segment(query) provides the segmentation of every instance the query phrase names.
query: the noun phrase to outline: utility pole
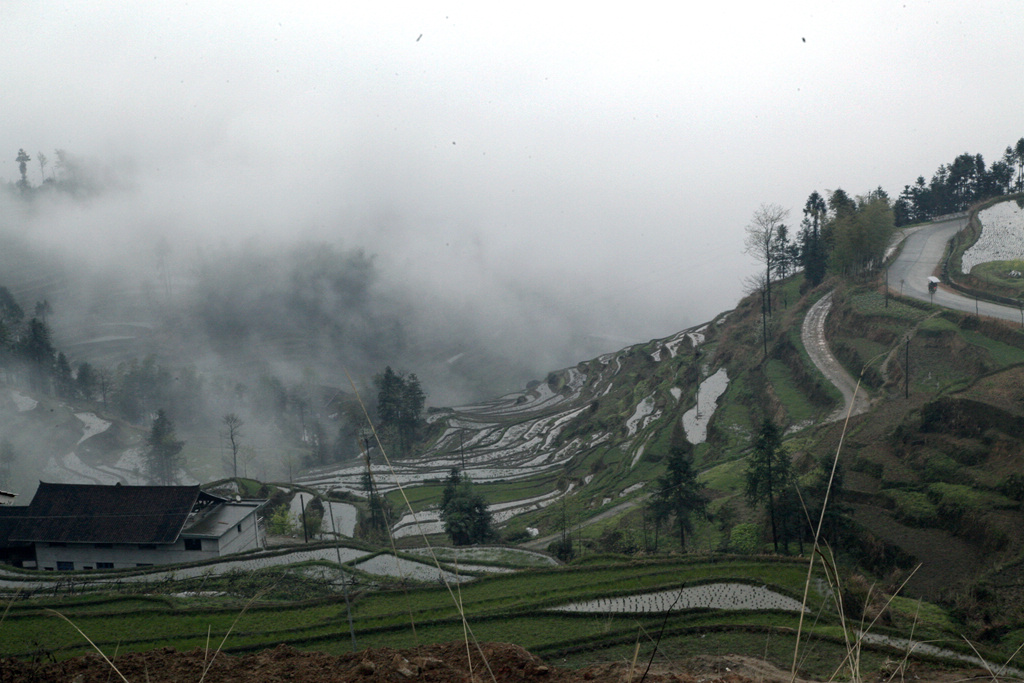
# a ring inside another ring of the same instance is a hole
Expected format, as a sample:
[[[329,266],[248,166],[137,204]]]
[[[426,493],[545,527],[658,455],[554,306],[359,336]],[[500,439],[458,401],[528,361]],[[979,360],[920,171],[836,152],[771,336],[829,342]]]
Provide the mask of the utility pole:
[[[370,509],[371,523],[375,529],[377,525],[377,511],[374,498],[374,493],[371,462],[370,457],[370,450],[369,438],[364,435],[362,440],[363,450],[365,458],[366,468],[367,496]]]
[[[909,377],[910,373],[909,352],[909,345],[910,339],[909,334],[906,338],[905,357],[905,398],[909,398]]]
[[[763,333],[763,337],[764,359],[767,360],[767,303],[765,290],[763,287],[762,292],[762,311]]]
[[[308,543],[308,539],[305,508],[304,501],[302,494],[299,494],[300,503],[302,520],[302,524],[304,536],[304,543]]]
[[[888,306],[889,300],[889,283],[888,285],[889,268],[887,267],[885,271],[885,308],[889,307]]]
[[[464,450],[463,432],[460,428],[459,434],[460,438],[460,452],[461,456],[462,468],[463,473],[467,472],[466,471],[466,466]]]
[[[331,503],[327,500],[327,507],[330,514],[332,531],[335,537],[337,557],[339,569],[341,576],[349,628],[350,632],[353,652],[357,651],[357,646],[352,617],[346,576],[341,559],[340,546],[340,538],[337,533]]]

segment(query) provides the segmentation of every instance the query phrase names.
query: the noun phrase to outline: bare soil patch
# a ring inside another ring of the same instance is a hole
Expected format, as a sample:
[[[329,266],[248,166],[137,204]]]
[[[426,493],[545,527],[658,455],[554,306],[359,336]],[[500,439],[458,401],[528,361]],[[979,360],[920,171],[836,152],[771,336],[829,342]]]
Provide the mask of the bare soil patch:
[[[576,670],[553,667],[515,644],[485,643],[469,659],[465,643],[458,642],[398,650],[382,648],[335,656],[313,651],[302,651],[286,645],[249,655],[235,656],[220,653],[210,662],[210,654],[200,648],[185,653],[168,648],[118,656],[114,663],[127,681],[154,683],[237,683],[262,682],[328,683],[332,682],[399,683],[422,681],[437,683],[527,683],[532,681],[558,683],[621,683],[643,681],[661,683],[792,683],[788,672],[758,658],[736,655],[700,656],[677,662],[657,662],[646,672],[646,662],[616,662],[596,664]],[[99,655],[89,655],[60,662],[30,662],[8,658],[0,659],[0,683],[107,683],[121,679]],[[915,670],[904,669],[901,674],[916,681],[947,683],[992,677],[980,671],[923,669]],[[901,680],[882,673],[877,680]],[[809,683],[798,678],[795,683]]]

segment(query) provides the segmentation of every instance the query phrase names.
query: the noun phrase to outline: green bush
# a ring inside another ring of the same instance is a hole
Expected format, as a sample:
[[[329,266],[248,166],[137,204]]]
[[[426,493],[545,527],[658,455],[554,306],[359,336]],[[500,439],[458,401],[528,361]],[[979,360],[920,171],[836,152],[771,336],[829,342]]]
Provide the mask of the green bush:
[[[729,549],[738,554],[753,554],[759,551],[761,545],[760,538],[760,529],[758,525],[751,523],[741,523],[734,526],[730,532]]]
[[[508,530],[503,536],[503,542],[507,544],[516,544],[530,540],[531,537],[525,529],[519,529],[517,530]]]
[[[976,511],[986,508],[1001,507],[1010,507],[1011,502],[999,494],[962,484],[942,483],[934,483],[928,486],[928,496],[941,509],[945,508]]]
[[[885,467],[882,463],[863,459],[859,459],[849,466],[850,471],[860,472],[868,475],[876,479],[883,479]]]
[[[935,482],[949,481],[961,477],[961,469],[953,459],[942,453],[937,453],[928,458],[925,462],[923,476],[926,481]]]
[[[573,543],[571,538],[567,538],[554,541],[548,545],[547,551],[564,562],[568,562],[574,557],[575,553]]]
[[[1000,487],[1000,493],[1015,501],[1020,502],[1024,501],[1024,476],[1015,473],[1008,476]]]
[[[897,515],[903,520],[916,525],[931,525],[937,521],[937,507],[923,492],[889,489],[884,492],[895,504]]]
[[[283,505],[276,508],[270,517],[267,525],[267,529],[270,534],[277,535],[285,535],[289,536],[297,532],[297,527],[293,520],[288,505]]]

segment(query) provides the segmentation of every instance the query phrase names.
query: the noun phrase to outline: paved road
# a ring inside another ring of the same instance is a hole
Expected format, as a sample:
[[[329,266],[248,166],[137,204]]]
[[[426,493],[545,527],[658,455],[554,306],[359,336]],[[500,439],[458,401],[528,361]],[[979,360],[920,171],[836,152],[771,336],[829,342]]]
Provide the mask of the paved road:
[[[967,217],[958,217],[949,220],[936,223],[918,230],[906,238],[900,255],[889,268],[888,282],[891,290],[924,301],[929,301],[941,306],[968,313],[1020,322],[1021,318],[1020,309],[984,301],[977,301],[945,286],[940,286],[933,296],[927,290],[927,278],[938,273],[947,243],[956,232],[966,227]]]
[[[889,268],[888,283],[891,290],[907,296],[964,312],[1015,321],[1021,320],[1021,311],[1017,308],[973,299],[942,285],[933,295],[927,291],[928,277],[938,274],[948,241],[967,225],[967,216],[957,216],[913,229],[906,233],[901,253]],[[855,415],[865,412],[871,403],[863,385],[855,392],[856,380],[844,370],[828,348],[824,333],[824,324],[832,302],[831,292],[817,302],[808,312],[802,327],[802,341],[811,359],[825,377],[839,389],[844,398],[844,405],[828,417],[827,422],[842,419],[848,414]]]

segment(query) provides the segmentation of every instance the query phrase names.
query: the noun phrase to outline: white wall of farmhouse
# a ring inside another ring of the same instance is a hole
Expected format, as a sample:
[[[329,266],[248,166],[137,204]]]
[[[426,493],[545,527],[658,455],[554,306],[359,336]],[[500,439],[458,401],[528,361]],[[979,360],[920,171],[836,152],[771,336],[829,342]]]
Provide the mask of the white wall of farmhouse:
[[[124,544],[35,542],[37,567],[41,570],[60,571],[134,568],[155,565],[192,562],[213,559],[225,555],[266,547],[265,538],[254,508],[249,514],[228,528],[222,529],[219,537],[182,534],[174,544]]]
[[[63,571],[76,570],[133,568],[143,566],[199,561],[219,557],[217,539],[200,539],[202,550],[185,550],[185,539],[180,539],[174,544],[139,544],[59,543],[39,542],[35,544],[38,569]]]
[[[255,509],[234,526],[223,533],[219,539],[219,554],[224,555],[238,553],[266,546],[265,536],[258,524],[258,517]],[[214,540],[203,538],[204,544],[208,540]],[[182,537],[188,537],[186,532]]]

